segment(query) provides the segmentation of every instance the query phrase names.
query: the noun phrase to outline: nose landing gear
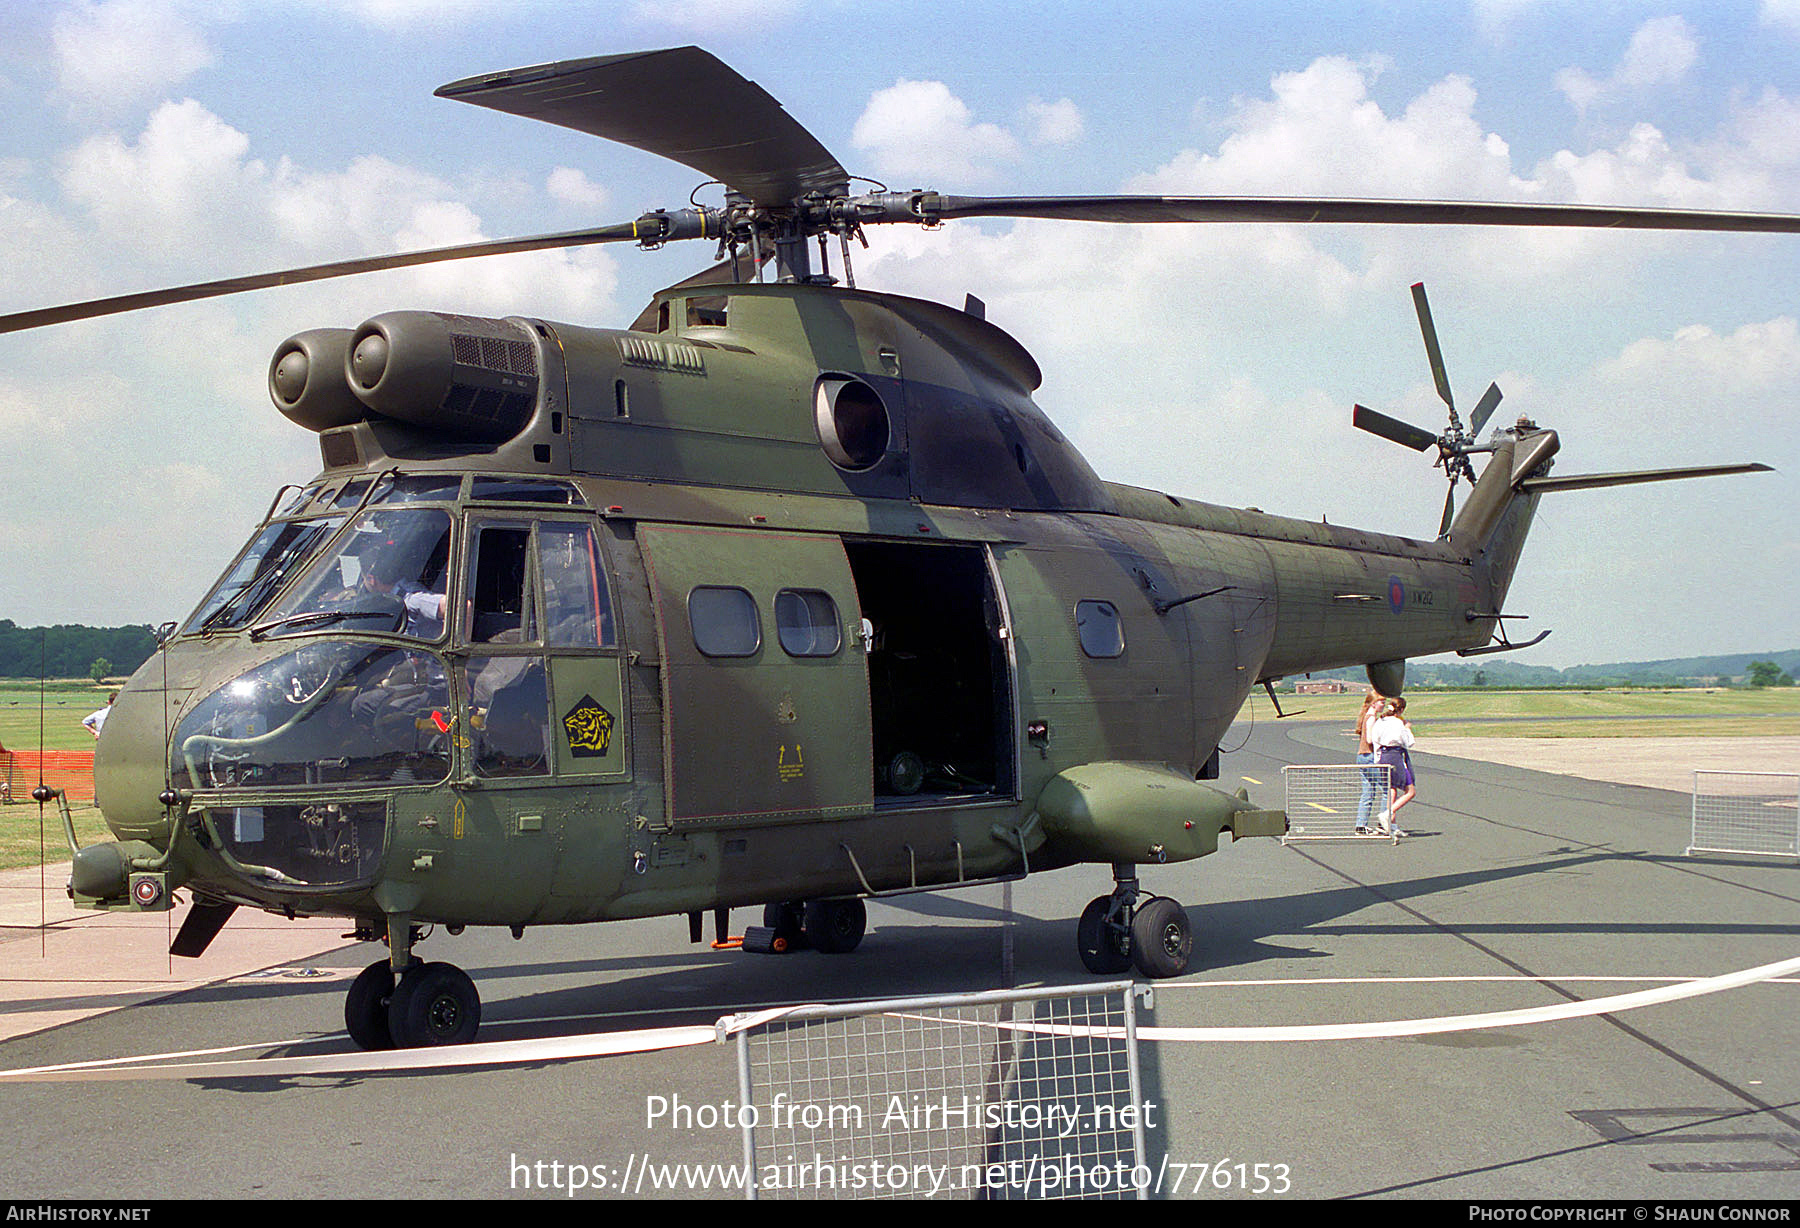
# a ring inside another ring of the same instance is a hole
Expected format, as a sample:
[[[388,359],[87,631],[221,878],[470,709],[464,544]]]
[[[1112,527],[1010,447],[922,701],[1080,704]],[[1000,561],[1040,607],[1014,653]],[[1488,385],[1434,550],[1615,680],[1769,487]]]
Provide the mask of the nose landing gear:
[[[1134,865],[1120,862],[1114,866],[1115,888],[1111,895],[1096,897],[1084,910],[1077,927],[1077,945],[1084,967],[1098,975],[1117,975],[1135,966],[1144,976],[1159,979],[1182,975],[1187,969],[1192,953],[1192,930],[1185,910],[1172,898],[1141,895]]]
[[[472,980],[459,968],[444,962],[422,963],[410,955],[410,926],[390,917],[390,945],[395,954],[364,969],[353,982],[345,1000],[345,1024],[352,1039],[361,1049],[376,1050],[462,1044],[473,1040],[480,1023],[480,999]],[[395,933],[406,937],[396,944],[391,938]],[[405,969],[396,977],[395,964]]]

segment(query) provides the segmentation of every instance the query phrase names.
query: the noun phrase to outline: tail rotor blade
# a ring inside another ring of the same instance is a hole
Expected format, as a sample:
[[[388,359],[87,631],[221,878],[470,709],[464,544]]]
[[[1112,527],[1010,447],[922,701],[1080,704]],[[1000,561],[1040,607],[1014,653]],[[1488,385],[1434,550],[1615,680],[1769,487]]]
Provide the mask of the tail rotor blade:
[[[1430,432],[1358,404],[1353,407],[1353,426],[1417,451],[1423,451],[1437,444],[1439,438]]]
[[[1491,383],[1472,412],[1469,433],[1471,438],[1477,437],[1502,398],[1502,394],[1497,384]]]
[[[1439,396],[1454,415],[1455,408],[1438,338],[1432,318],[1423,283],[1414,283],[1411,289],[1426,348],[1428,359]]]

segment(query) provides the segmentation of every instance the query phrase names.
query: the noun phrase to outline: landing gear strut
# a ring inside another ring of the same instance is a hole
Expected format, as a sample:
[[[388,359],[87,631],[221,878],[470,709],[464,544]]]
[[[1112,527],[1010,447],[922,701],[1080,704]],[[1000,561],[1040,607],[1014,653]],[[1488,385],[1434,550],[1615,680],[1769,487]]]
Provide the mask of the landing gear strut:
[[[1140,894],[1135,865],[1127,862],[1114,864],[1115,888],[1111,895],[1094,898],[1084,910],[1077,927],[1077,945],[1084,967],[1098,975],[1115,975],[1135,966],[1144,976],[1159,979],[1181,975],[1187,969],[1192,949],[1192,931],[1186,912],[1174,899]]]

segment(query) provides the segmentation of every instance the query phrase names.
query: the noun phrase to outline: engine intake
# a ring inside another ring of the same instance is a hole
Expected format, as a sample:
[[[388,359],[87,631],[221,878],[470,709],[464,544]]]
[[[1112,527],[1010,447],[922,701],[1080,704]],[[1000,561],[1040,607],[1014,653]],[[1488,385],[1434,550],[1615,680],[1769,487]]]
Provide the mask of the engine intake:
[[[272,400],[283,415],[297,424],[317,432],[352,424],[368,416],[368,408],[354,395],[344,376],[353,329],[326,328],[305,331],[283,342],[274,353],[269,372],[269,389]]]
[[[535,410],[539,377],[538,354],[527,328],[511,321],[416,311],[399,311],[375,316],[357,329],[349,341],[343,369],[349,389],[362,404],[384,416],[481,443],[500,443],[517,435],[529,422]]]

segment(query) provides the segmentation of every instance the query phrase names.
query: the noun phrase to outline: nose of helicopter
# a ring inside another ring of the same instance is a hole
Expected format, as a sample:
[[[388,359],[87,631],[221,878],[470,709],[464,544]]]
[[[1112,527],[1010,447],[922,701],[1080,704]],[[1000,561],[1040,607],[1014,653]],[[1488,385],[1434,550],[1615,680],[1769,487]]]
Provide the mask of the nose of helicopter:
[[[145,680],[142,670],[118,694],[97,745],[94,764],[95,800],[110,830],[122,841],[143,842],[166,850],[175,822],[174,813],[160,798],[168,788],[168,736],[180,699],[164,689],[160,677]]]

